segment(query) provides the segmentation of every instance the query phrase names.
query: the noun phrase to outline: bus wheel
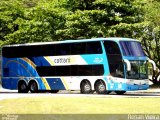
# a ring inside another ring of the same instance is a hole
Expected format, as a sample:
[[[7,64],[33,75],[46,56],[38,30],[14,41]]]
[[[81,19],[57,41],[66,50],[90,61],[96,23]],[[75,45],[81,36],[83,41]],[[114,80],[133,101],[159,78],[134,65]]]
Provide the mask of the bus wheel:
[[[116,91],[114,92],[118,95],[123,95],[126,91]]]
[[[81,90],[80,90],[82,94],[88,94],[92,93],[92,90],[91,85],[89,81],[82,81],[81,86],[80,85]]]
[[[29,84],[29,89],[31,93],[37,93],[38,91],[38,86],[36,82],[37,81],[31,81]]]
[[[99,82],[98,80],[95,84],[95,89],[98,94],[107,94],[105,93],[109,94],[110,92],[111,91],[106,91],[106,87],[105,83],[101,80]]]
[[[58,93],[60,91],[58,90],[52,90],[49,92],[54,93]]]
[[[28,87],[26,83],[27,82],[21,81],[18,83],[18,93],[28,93]]]

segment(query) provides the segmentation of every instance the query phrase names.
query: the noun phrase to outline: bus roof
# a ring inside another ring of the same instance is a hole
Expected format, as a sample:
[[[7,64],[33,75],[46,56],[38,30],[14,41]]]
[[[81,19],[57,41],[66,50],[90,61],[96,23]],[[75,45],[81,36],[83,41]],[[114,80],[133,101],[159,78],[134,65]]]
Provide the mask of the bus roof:
[[[139,41],[131,38],[114,37],[110,37],[108,38],[96,38],[86,39],[68,40],[60,41],[46,42],[39,42],[31,43],[21,44],[7,45],[3,46],[6,47],[10,47],[14,46],[12,47],[16,46],[14,47],[19,46],[30,46],[34,45],[32,46],[37,45],[46,45],[53,44],[68,43],[84,42],[99,41],[108,41],[106,40],[113,41],[137,41],[137,42]]]

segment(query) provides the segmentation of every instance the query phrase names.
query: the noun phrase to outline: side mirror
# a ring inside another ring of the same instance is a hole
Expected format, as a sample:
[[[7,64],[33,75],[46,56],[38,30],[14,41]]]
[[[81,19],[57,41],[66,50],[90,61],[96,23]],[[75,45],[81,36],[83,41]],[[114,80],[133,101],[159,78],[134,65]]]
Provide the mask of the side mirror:
[[[156,65],[154,61],[148,58],[148,62],[152,64],[154,72],[155,70],[156,72]]]
[[[126,62],[127,67],[127,71],[131,71],[131,65],[129,61],[130,60],[124,59],[125,64]]]

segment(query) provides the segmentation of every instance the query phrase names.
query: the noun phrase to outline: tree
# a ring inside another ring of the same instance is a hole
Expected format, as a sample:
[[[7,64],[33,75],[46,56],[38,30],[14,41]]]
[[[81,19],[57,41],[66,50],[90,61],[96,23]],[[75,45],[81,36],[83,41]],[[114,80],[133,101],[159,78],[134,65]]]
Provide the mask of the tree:
[[[145,6],[145,16],[144,14],[145,20],[144,31],[142,36],[140,37],[142,41],[144,48],[149,58],[153,59],[154,60],[155,60],[157,66],[160,70],[160,22],[159,17],[160,19],[160,2],[156,0],[149,0]]]
[[[19,17],[23,18],[24,14],[23,10],[20,6],[19,8],[20,4],[16,1],[12,1],[10,0],[4,1],[6,0],[2,0],[0,3],[0,44],[8,44],[6,43],[10,41],[6,41],[5,37],[9,34],[12,33],[18,29],[18,26],[13,22]]]
[[[10,25],[12,30],[7,30],[7,34],[2,30],[1,40],[6,44],[21,43],[41,41],[47,41],[67,39],[87,38],[98,37],[115,36],[128,37],[132,35],[132,24],[138,23],[142,20],[141,18],[142,14],[140,5],[136,2],[128,0],[80,0],[82,1],[74,0],[53,0],[55,1],[49,0],[42,0],[34,2],[34,0],[14,0],[14,2],[9,3],[12,0],[4,1],[0,6],[1,9],[6,4],[10,3],[6,8],[0,12],[6,11],[13,12],[13,11],[17,14],[15,15],[12,14],[13,19],[9,22],[4,19],[7,26]],[[9,17],[9,14],[7,12],[6,17]],[[16,29],[12,29],[14,25]],[[6,27],[3,24],[2,27]]]
[[[160,19],[159,21],[160,15],[160,2],[157,0],[151,0],[147,1],[147,4],[145,4],[145,16],[144,14],[145,19],[145,23],[143,31],[144,31],[141,36],[140,38],[144,47],[144,49],[146,52],[149,58],[154,60],[159,70],[160,70]],[[159,75],[160,77],[160,71],[158,72],[159,71],[155,72],[154,70],[153,74],[154,73],[153,77],[153,81],[155,84],[160,83],[160,80],[157,79]]]
[[[62,7],[69,11],[66,15],[66,22],[64,28],[57,30],[57,34],[58,34],[63,37],[61,38],[64,39],[68,39],[87,38],[98,37],[115,36],[128,37],[132,36],[133,32],[132,31],[132,27],[133,25],[142,21],[142,11],[139,2],[137,2],[126,0],[91,0],[87,1],[83,0],[79,1],[75,0],[63,0],[63,1],[60,5],[60,7]]]
[[[16,0],[12,2],[10,0],[6,1],[3,1],[0,5],[0,10],[1,8],[0,15],[0,22],[1,20],[0,31],[0,44],[15,44],[33,42],[51,41],[55,40],[55,42],[58,38],[58,36],[56,36],[56,31],[59,27],[63,26],[64,19],[63,14],[64,10],[59,8],[56,8],[55,5],[54,1],[48,1],[42,0],[38,2],[28,0],[27,1],[23,0]]]

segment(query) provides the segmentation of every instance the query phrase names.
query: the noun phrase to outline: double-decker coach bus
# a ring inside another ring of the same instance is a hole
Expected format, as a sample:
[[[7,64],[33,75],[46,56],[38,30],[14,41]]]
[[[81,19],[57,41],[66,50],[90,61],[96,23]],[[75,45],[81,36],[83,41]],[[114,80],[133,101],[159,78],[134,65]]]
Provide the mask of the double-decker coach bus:
[[[60,90],[80,90],[82,94],[87,94],[95,92],[99,94],[105,94],[109,93],[113,91],[118,94],[123,94],[127,91],[140,90],[145,90],[149,88],[148,73],[147,61],[152,63],[155,70],[155,63],[147,58],[147,57],[142,49],[140,42],[136,40],[128,38],[94,38],[96,39],[73,40],[69,40],[57,42],[53,42],[37,43],[25,44],[9,45],[2,47],[2,87],[8,89],[14,90],[18,89],[18,93],[25,93],[29,92],[35,93],[39,91],[50,91],[54,93],[58,92]]]

